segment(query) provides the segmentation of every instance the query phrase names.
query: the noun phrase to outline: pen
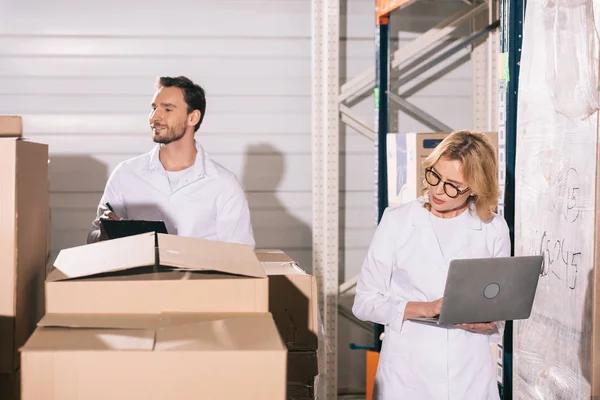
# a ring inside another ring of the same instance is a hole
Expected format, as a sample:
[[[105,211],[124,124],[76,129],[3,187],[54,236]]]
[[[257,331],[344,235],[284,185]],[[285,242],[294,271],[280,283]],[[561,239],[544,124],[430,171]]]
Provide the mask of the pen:
[[[114,212],[114,210],[109,202],[107,202],[106,205],[108,209],[112,212]]]

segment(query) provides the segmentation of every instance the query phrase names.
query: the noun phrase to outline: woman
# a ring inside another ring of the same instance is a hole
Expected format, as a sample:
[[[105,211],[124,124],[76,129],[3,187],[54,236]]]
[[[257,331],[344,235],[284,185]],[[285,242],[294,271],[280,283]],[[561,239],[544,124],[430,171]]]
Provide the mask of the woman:
[[[410,318],[435,316],[439,314],[449,263],[454,258],[505,257],[510,255],[509,231],[505,219],[495,214],[499,195],[496,154],[488,138],[483,134],[466,131],[452,132],[424,162],[426,183],[423,197],[410,203],[386,210],[375,234],[363,265],[352,311],[360,319],[385,325],[385,333],[374,388],[374,398],[382,400],[400,399],[417,400],[464,399],[483,400],[499,398],[489,342],[501,342],[504,322],[439,327],[411,322]]]

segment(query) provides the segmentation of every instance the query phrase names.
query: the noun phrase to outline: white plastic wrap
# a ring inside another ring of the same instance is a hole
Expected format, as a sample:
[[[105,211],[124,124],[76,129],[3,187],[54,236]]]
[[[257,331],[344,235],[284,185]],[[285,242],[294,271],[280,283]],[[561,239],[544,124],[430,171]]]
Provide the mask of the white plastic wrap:
[[[593,109],[594,96],[583,95],[595,89],[596,81],[590,77],[598,75],[598,60],[582,49],[577,41],[582,40],[581,32],[589,21],[580,21],[584,26],[577,27],[576,18],[582,17],[582,10],[591,10],[592,0],[560,1],[528,0],[524,29],[519,90],[516,178],[515,231],[515,255],[544,254],[544,264],[531,318],[515,322],[514,351],[514,399],[577,399],[590,398],[590,378],[592,315],[592,294],[594,254],[595,183],[596,177],[597,113],[583,119],[581,111]],[[598,55],[598,36],[585,37],[587,45]],[[587,77],[570,73],[584,70],[583,64],[592,69]],[[556,44],[552,43],[558,30],[562,36]],[[557,12],[561,13],[557,20],[547,17]],[[552,51],[561,47],[560,55]],[[570,25],[556,27],[554,23]],[[568,44],[574,48],[565,51]]]
[[[598,86],[598,65],[597,34],[596,27],[594,23],[593,0],[548,0],[543,2],[543,7],[537,16],[543,20],[544,32],[536,32],[538,45],[542,34],[546,52],[545,64],[546,68],[546,82],[549,88],[554,107],[557,112],[569,118],[586,118],[599,109]]]

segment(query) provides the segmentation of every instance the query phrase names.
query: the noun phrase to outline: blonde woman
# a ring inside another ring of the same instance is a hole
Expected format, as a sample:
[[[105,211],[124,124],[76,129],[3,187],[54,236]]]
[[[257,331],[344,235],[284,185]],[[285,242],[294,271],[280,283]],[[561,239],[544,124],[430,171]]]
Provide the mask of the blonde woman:
[[[459,258],[504,257],[510,255],[509,231],[505,220],[495,213],[499,196],[496,153],[488,138],[483,134],[467,131],[458,131],[450,134],[424,162],[426,185],[424,196],[412,202],[386,210],[374,236],[363,265],[354,300],[353,312],[359,319],[385,325],[385,334],[374,389],[374,398],[380,400],[402,399],[415,400],[465,399],[484,400],[499,398],[489,343],[501,341],[504,325],[502,321],[498,322],[439,327],[411,322],[408,318],[433,317],[439,314],[450,260]]]

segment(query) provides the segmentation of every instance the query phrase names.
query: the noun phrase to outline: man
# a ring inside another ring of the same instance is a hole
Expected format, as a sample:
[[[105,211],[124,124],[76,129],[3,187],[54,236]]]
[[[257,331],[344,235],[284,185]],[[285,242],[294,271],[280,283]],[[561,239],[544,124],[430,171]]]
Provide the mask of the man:
[[[186,77],[160,77],[157,83],[157,90],[154,96],[149,121],[153,134],[153,139],[157,144],[152,151],[119,164],[109,178],[98,207],[97,215],[86,242],[90,243],[106,239],[100,223],[101,218],[115,219],[163,220],[170,234],[228,242],[255,245],[247,200],[240,184],[234,174],[210,158],[194,137],[205,116],[206,103],[204,90]]]

